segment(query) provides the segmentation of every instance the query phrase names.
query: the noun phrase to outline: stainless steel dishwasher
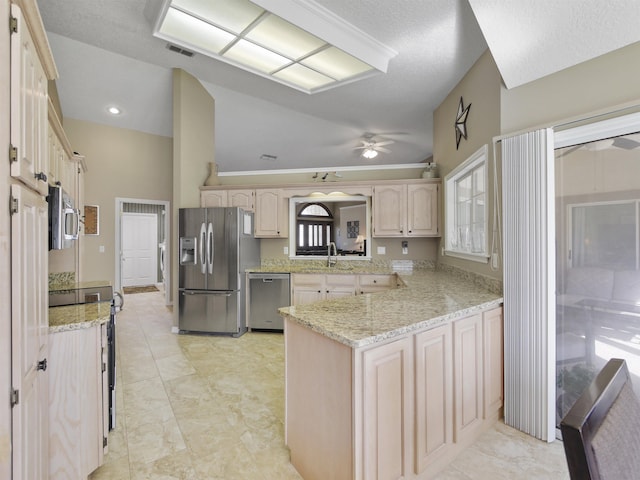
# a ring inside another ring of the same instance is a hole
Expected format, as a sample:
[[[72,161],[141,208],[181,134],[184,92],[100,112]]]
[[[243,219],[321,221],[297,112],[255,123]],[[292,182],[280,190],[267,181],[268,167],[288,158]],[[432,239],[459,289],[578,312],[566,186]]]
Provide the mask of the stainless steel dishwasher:
[[[282,331],[284,323],[282,318],[278,312],[278,308],[284,307],[290,305],[290,275],[283,273],[249,273],[249,297],[247,317],[249,329],[270,330],[275,330]]]

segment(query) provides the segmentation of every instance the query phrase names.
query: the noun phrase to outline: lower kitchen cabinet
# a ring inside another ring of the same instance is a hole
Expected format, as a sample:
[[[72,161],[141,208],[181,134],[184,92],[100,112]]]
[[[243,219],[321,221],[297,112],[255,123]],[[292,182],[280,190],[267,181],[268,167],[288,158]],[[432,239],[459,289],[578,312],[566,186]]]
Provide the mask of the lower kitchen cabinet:
[[[412,435],[413,350],[410,336],[405,338],[362,352],[362,430],[362,461],[363,479],[397,479],[406,478],[411,469]]]
[[[444,468],[500,417],[502,405],[502,307],[407,335],[386,343],[353,349],[302,326],[289,319],[285,319],[286,385],[286,439],[292,463],[304,478],[365,479],[402,479],[427,480]],[[335,459],[328,463],[321,458]]]
[[[105,413],[108,409],[108,387],[103,359],[106,330],[105,325],[95,325],[90,327],[50,334],[49,369],[50,378],[49,389],[49,479],[85,479],[103,463],[108,430],[105,426]]]
[[[357,276],[349,274],[345,275],[341,274],[292,274],[292,305],[301,305],[323,300],[338,298],[346,296],[352,296],[356,294],[356,286]]]
[[[360,294],[373,293],[397,287],[397,278],[395,274],[293,274],[291,280],[292,296],[292,305],[301,305],[323,300],[331,299]]]
[[[420,473],[447,454],[451,449],[453,442],[453,355],[452,328],[451,324],[447,324],[419,333],[415,335],[415,389],[416,411],[415,426],[416,430],[415,463],[416,473]]]

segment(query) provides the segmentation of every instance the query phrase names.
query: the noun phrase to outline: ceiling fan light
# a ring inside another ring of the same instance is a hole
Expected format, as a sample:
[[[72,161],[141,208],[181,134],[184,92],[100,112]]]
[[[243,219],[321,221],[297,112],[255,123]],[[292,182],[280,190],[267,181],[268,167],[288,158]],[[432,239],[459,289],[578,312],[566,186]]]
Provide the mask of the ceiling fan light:
[[[375,158],[378,154],[378,152],[372,148],[368,148],[363,151],[362,155],[364,158],[371,159]]]

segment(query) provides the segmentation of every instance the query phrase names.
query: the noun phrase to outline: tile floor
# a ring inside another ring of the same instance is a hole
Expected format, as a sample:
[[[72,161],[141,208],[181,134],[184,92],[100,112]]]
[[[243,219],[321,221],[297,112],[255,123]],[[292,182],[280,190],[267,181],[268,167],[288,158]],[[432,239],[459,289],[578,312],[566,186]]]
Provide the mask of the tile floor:
[[[282,334],[248,333],[237,339],[223,337],[178,335],[170,333],[173,315],[163,304],[163,293],[142,293],[125,296],[124,308],[117,316],[117,359],[118,363],[117,428],[109,434],[109,451],[104,465],[91,475],[91,480],[179,479],[184,480],[292,480],[301,478],[289,462],[287,449],[284,445],[284,410],[283,343]],[[438,476],[436,480],[511,479],[562,480],[568,477],[561,443],[545,444],[499,423]]]

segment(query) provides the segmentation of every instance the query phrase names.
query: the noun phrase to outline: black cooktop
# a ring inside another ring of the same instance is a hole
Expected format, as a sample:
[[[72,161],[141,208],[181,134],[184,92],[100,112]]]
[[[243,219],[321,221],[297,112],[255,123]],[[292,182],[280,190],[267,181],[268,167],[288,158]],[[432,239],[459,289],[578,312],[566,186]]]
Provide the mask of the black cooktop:
[[[102,286],[100,287],[91,287],[55,290],[49,291],[49,306],[51,307],[106,302],[111,302],[113,299],[113,290],[112,286]]]

